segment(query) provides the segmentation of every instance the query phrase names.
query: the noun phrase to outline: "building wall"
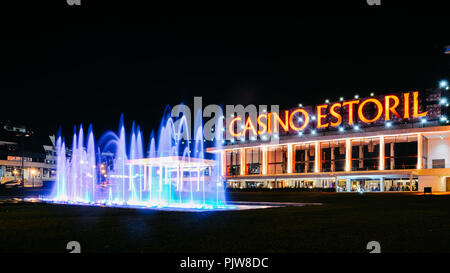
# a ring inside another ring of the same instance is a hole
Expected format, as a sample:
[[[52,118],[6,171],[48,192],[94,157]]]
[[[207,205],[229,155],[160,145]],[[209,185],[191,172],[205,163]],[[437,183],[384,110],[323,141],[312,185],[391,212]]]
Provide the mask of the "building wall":
[[[428,168],[432,168],[432,160],[435,159],[445,159],[445,168],[450,168],[450,138],[448,137],[447,137],[442,139],[438,138],[428,139]]]
[[[432,191],[445,191],[445,177],[435,176],[419,176],[418,191],[423,193],[424,187],[432,187]]]

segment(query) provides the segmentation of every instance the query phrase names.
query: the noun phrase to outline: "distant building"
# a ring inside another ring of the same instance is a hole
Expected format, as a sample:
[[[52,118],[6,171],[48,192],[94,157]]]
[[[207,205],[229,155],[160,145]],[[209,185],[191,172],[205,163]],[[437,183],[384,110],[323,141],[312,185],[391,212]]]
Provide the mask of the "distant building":
[[[55,136],[40,137],[30,130],[24,125],[17,124],[10,121],[0,122],[0,176],[2,184],[8,181],[21,181],[22,177],[22,172],[25,183],[25,187],[41,187],[47,181],[54,180],[56,172],[55,140]]]

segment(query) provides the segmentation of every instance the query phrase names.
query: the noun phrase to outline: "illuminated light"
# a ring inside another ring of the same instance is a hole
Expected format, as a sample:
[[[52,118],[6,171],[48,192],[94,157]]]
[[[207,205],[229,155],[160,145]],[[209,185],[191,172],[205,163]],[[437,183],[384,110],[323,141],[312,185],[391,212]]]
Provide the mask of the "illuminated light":
[[[234,114],[231,114],[230,117],[234,117]]]
[[[404,93],[404,116],[403,116],[405,119],[410,118],[409,109],[410,111],[409,102],[409,93]]]
[[[447,121],[447,117],[445,116],[441,116],[440,119],[442,122]]]
[[[348,105],[348,124],[350,124],[350,125],[354,123],[354,109],[353,105],[359,103],[359,100],[354,100],[350,101],[347,101],[342,104],[343,108],[344,107]]]
[[[353,97],[356,99],[360,98],[359,97],[359,95],[357,94]]]
[[[278,134],[274,134],[273,136],[276,140],[277,138],[278,140],[279,136]]]
[[[331,100],[327,99],[326,98],[325,103],[329,104],[327,103],[330,103],[330,101]]]
[[[448,101],[447,98],[441,98],[439,102],[441,105],[446,104],[447,104]]]
[[[253,141],[257,140],[256,139],[256,137],[252,136],[251,139]]]
[[[316,134],[316,130],[311,130],[311,134],[314,135]]]
[[[448,82],[445,80],[441,80],[439,83],[439,87],[442,88],[446,88],[448,86]]]
[[[298,136],[302,136],[303,134],[303,132],[301,130],[299,133],[298,131]]]
[[[266,140],[268,138],[264,135],[260,138],[262,138],[262,140]]]
[[[263,113],[266,113],[268,111],[265,109],[263,109]]]
[[[231,139],[230,142],[233,143],[235,142],[235,139]]]
[[[390,114],[391,112],[396,116],[399,118],[401,118],[401,117],[396,110],[400,102],[398,96],[394,95],[389,95],[385,96],[385,120],[390,120]],[[392,99],[394,102],[394,103],[391,107],[390,102]]]
[[[300,131],[304,129],[308,124],[309,122],[309,115],[306,110],[300,108],[295,110],[291,113],[291,114],[289,118],[289,124],[291,129],[295,131]],[[296,113],[301,113],[303,116],[303,118],[300,117],[303,122],[303,125],[299,127],[295,126],[293,120],[294,117]]]
[[[427,120],[425,119],[421,119],[421,123],[423,124],[427,122]]]
[[[342,97],[339,98],[340,101],[344,101],[344,98]]]
[[[299,103],[301,104],[298,104],[299,107],[303,107],[303,104]]]
[[[358,109],[358,116],[360,120],[366,123],[370,123],[374,122],[380,118],[382,114],[383,110],[383,107],[380,101],[374,98],[364,100],[359,106]],[[363,109],[364,107],[367,103],[374,103],[377,107],[377,111],[378,111],[376,115],[373,119],[367,119],[364,115]]]
[[[327,117],[327,115],[322,113],[322,109],[325,109],[325,111],[328,107],[328,105],[319,105],[316,107],[317,115],[317,122],[316,127],[319,128],[325,128],[329,126],[329,123],[326,123],[322,124],[322,119]]]
[[[428,112],[426,111],[422,113],[419,113],[419,109],[418,96],[419,95],[417,91],[414,91],[413,94],[413,117],[415,118],[422,117],[426,116]]]
[[[316,116],[313,115],[311,118],[314,122],[316,120]]]
[[[234,137],[238,137],[242,134],[240,133],[235,133],[234,128],[234,123],[238,121],[241,121],[242,120],[241,117],[237,117],[233,119],[230,123],[228,129],[229,127],[229,133]],[[190,144],[190,141],[189,142]]]
[[[245,127],[245,126],[241,124],[240,127],[242,129],[246,128]]]
[[[284,131],[288,131],[289,129],[289,112],[288,110],[284,110],[285,114],[284,123],[281,119],[277,112],[272,113],[274,116],[274,125],[273,132],[278,132],[278,126],[276,125],[281,125]],[[296,109],[299,110],[304,110],[302,109]]]
[[[373,91],[372,93],[371,91],[370,96],[373,97],[374,95]]]
[[[245,124],[245,128],[243,134],[244,135],[246,134],[247,130],[249,130],[250,129],[252,134],[255,135],[257,135],[257,132],[252,121],[250,117],[248,117],[246,122]]]
[[[342,127],[338,127],[340,128],[338,129],[340,132],[344,132],[346,130]]]
[[[445,90],[449,90],[449,86],[447,86],[446,85]]]
[[[392,125],[392,123],[390,122],[386,122],[385,125],[387,127],[391,127]]]
[[[296,120],[298,120],[298,122],[303,122],[304,121],[302,117],[300,117]]]
[[[336,107],[341,107],[341,103],[335,103],[331,105],[330,110],[330,115],[331,115],[337,119],[337,121],[335,122],[330,122],[330,125],[333,127],[339,126],[341,124],[342,120],[342,116],[338,113],[335,110]]]
[[[353,129],[356,131],[357,131],[361,128],[357,125],[354,125]]]
[[[258,130],[258,134],[262,134],[266,133],[267,129],[267,127],[266,123],[262,122],[261,119],[261,118],[265,118],[266,120],[267,121],[268,121],[267,117],[269,117],[267,116],[271,114],[262,114],[258,116],[257,121],[258,126],[259,126]],[[262,130],[261,131],[261,126],[264,129]]]
[[[245,142],[245,138],[241,138],[241,140],[240,138],[241,142]]]

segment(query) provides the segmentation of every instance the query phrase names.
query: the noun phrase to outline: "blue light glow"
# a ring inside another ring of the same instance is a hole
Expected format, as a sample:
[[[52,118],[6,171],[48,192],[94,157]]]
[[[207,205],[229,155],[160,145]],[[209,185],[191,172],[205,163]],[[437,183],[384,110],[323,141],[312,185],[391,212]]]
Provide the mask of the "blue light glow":
[[[214,159],[204,159],[204,151],[203,128],[201,121],[197,120],[193,133],[193,139],[192,144],[185,144],[178,136],[187,129],[188,124],[185,116],[179,117],[179,128],[175,127],[173,118],[168,114],[163,118],[157,139],[152,132],[148,148],[144,148],[143,134],[139,126],[133,125],[129,136],[125,132],[125,128],[122,115],[118,133],[109,131],[102,136],[96,144],[94,140],[94,134],[91,125],[86,136],[81,125],[73,134],[70,157],[68,156],[65,142],[62,136],[58,137],[56,145],[57,160],[56,181],[51,197],[41,198],[49,202],[82,205],[147,208],[171,208],[182,209],[209,210],[229,208],[226,204],[225,197],[224,183],[219,171],[222,160],[220,156]],[[222,132],[223,118],[216,123],[216,140],[215,147],[220,148],[222,144],[221,137],[217,132]],[[108,160],[102,158],[104,153],[112,154]]]

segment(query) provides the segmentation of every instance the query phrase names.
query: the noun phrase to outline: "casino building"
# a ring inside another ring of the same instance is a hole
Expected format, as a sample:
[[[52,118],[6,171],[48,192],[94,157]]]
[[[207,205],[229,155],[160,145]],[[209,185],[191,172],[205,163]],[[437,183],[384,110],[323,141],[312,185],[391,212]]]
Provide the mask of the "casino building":
[[[222,147],[208,149],[209,152],[218,153],[222,159],[221,172],[228,188],[303,188],[342,192],[382,192],[423,191],[425,187],[432,187],[432,191],[450,191],[450,125],[446,115],[448,106],[446,95],[448,87],[420,92],[416,91],[378,95],[372,94],[366,98],[355,97],[350,100],[340,99],[336,102],[328,101],[315,107],[307,106],[276,112],[265,111],[253,118],[246,114],[239,116],[227,112],[226,131],[230,136]]]

